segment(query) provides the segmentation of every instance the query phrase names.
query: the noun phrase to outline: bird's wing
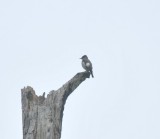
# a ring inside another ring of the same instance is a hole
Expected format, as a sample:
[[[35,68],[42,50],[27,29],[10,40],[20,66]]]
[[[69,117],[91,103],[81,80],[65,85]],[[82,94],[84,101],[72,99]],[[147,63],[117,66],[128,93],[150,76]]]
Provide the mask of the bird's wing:
[[[91,65],[88,61],[86,64],[86,67],[90,67]]]
[[[88,59],[86,62],[86,66],[90,69],[92,69],[92,64],[90,60]]]

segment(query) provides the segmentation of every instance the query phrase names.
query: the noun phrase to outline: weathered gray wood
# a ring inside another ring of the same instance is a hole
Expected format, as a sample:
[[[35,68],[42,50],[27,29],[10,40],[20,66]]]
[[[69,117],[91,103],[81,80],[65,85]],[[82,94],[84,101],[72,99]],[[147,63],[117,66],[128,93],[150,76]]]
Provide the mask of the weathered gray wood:
[[[42,96],[37,96],[35,92],[32,87],[27,86],[29,87],[24,88],[21,90],[22,106],[22,110],[23,130],[23,139],[60,139],[61,137],[62,122],[64,106],[68,96],[87,78],[91,75],[87,72],[82,72],[77,74],[74,77],[66,83],[60,88],[56,91],[52,91],[48,94],[46,98],[45,99],[45,94],[44,92]]]

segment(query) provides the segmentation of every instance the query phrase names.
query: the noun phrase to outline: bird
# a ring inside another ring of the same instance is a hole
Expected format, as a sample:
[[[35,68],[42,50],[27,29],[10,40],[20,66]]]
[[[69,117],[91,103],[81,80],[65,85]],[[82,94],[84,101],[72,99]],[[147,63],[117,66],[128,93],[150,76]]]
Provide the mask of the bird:
[[[92,65],[91,61],[88,59],[87,55],[83,55],[80,59],[82,59],[82,63],[81,63],[83,68],[84,68],[88,73],[89,71],[92,76],[93,79],[94,77],[93,72],[92,68],[93,70]]]

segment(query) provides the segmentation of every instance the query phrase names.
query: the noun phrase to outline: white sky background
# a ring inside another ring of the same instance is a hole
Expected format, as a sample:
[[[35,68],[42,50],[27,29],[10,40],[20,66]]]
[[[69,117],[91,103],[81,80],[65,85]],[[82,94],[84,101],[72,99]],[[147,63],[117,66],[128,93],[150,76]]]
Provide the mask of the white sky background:
[[[82,0],[78,1],[70,0],[29,0],[25,1],[17,0],[0,1],[0,61],[1,65],[0,74],[0,107],[1,111],[0,116],[0,133],[1,139],[22,139],[21,95],[20,89],[28,85],[32,86],[39,96],[44,92],[48,93],[49,91],[58,89],[60,87],[77,73],[83,71],[79,58],[86,53],[93,63],[94,79],[91,78],[82,83],[69,97],[65,106],[63,121],[62,139],[160,139],[160,55],[160,0],[144,0],[124,1],[114,0],[110,1],[102,0],[97,1],[93,0]]]

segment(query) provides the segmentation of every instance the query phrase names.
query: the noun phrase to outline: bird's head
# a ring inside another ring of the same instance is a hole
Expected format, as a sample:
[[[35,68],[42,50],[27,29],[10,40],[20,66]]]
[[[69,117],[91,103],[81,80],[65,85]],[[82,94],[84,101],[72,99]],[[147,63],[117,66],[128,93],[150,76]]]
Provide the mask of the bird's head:
[[[87,55],[83,55],[80,59],[84,60],[82,59],[88,59]]]

